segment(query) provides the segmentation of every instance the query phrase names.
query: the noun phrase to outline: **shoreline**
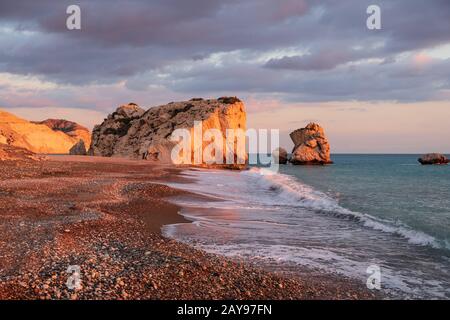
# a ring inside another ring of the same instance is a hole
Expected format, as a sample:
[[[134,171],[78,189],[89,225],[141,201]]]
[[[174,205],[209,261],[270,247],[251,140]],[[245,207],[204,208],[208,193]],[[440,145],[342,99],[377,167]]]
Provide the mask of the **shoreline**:
[[[0,204],[3,209],[0,215],[0,299],[371,299],[380,298],[357,283],[331,275],[316,279],[280,275],[245,262],[210,254],[183,243],[161,236],[162,225],[191,222],[178,213],[180,208],[164,198],[187,193],[164,185],[164,181],[172,179],[185,179],[176,174],[187,168],[158,166],[144,161],[113,158],[66,156],[51,156],[45,161],[16,161],[0,162]],[[65,284],[68,278],[67,267],[78,265],[81,271],[81,287],[77,290],[69,290]]]
[[[374,293],[372,298],[381,299],[387,299],[394,298],[392,293],[377,291],[369,291],[361,280],[336,272],[332,272],[316,269],[310,266],[294,264],[279,264],[273,260],[255,260],[246,257],[229,255],[223,255],[214,251],[210,251],[203,249],[201,245],[198,248],[195,240],[184,242],[173,237],[177,241],[188,244],[214,255],[219,255],[231,260],[241,262],[283,277],[298,279],[303,282],[306,279],[311,287],[325,287],[330,288],[330,291],[337,290],[341,287],[348,287],[350,291]],[[178,202],[179,198],[197,201],[205,200],[209,202],[221,201],[222,197],[215,195],[208,195],[194,190],[174,197],[175,199],[168,198],[168,202],[173,202],[181,207],[179,214],[184,216],[183,209],[188,209],[188,213],[192,208],[191,205],[184,206]],[[190,184],[200,184],[201,180],[188,175],[183,175],[187,171],[201,171],[206,173],[209,169],[193,167],[184,169],[179,172],[183,177],[181,184],[186,184],[187,187]],[[186,213],[188,223],[193,223],[200,220],[196,219],[194,214]],[[185,191],[190,188],[182,186],[181,190]],[[177,188],[181,187],[176,185],[170,187]],[[215,168],[219,171],[224,170],[221,168]],[[178,182],[174,180],[170,181],[165,182]],[[170,230],[167,234],[171,237]],[[209,210],[216,210],[214,207]],[[171,225],[166,225],[166,227],[171,227]],[[324,299],[330,299],[328,296]],[[194,208],[197,205],[193,204]]]

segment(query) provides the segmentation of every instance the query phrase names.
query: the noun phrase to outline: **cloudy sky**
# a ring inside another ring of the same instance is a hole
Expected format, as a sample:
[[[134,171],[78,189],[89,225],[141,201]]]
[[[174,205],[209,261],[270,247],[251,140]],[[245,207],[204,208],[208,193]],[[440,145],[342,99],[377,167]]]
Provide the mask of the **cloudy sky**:
[[[135,102],[145,108],[173,101],[199,97],[238,96],[247,104],[249,127],[281,129],[283,146],[291,148],[287,133],[313,120],[322,124],[330,138],[333,152],[450,152],[450,0],[444,0],[207,0],[85,0],[27,0],[0,0],[0,107],[23,117],[34,120],[50,117],[65,117],[91,127],[122,103]],[[81,7],[82,30],[66,30],[66,7],[74,3]],[[367,6],[375,4],[381,8],[382,30],[367,30]]]

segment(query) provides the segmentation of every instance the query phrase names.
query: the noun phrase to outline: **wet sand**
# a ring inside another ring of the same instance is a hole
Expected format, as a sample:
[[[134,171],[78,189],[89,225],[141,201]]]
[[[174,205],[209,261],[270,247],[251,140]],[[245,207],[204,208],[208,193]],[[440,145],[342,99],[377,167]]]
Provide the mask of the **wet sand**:
[[[361,284],[330,275],[318,277],[288,277],[260,269],[245,262],[232,260],[203,252],[185,244],[163,237],[160,232],[162,225],[189,222],[177,213],[181,209],[164,198],[186,193],[163,185],[164,180],[184,179],[176,174],[183,169],[155,165],[144,161],[91,157],[65,156],[50,156],[47,161],[0,161],[0,299],[371,299],[376,297]],[[66,272],[69,266],[80,266],[80,286],[76,289],[69,289],[66,284],[70,274]]]

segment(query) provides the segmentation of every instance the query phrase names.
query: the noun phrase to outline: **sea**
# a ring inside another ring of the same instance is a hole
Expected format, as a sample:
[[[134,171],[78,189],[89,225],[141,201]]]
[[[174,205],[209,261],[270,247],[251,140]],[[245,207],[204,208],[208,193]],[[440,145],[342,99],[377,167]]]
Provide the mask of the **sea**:
[[[183,173],[192,183],[177,182],[169,185],[201,195],[201,197],[184,196],[171,199],[182,207],[181,214],[193,222],[164,226],[163,233],[167,236],[216,254],[248,260],[278,271],[303,273],[307,270],[349,278],[367,285],[369,277],[376,275],[377,286],[371,288],[390,298],[409,299],[450,299],[450,166],[422,166],[417,162],[418,155],[393,155],[335,154],[331,156],[335,164],[326,166],[307,166],[281,165],[278,172],[267,172],[266,168],[255,166],[245,171],[211,170],[190,170]]]

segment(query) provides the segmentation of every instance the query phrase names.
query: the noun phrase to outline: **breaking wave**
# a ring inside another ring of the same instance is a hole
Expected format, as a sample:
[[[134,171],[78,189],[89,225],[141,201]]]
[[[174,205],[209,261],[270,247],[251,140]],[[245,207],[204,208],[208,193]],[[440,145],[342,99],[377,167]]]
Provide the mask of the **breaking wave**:
[[[355,221],[362,224],[363,226],[402,237],[408,240],[409,243],[424,246],[430,246],[437,249],[450,249],[446,243],[437,239],[432,236],[420,231],[415,230],[399,221],[392,221],[375,217],[371,215],[349,210],[340,206],[337,201],[324,193],[316,190],[309,186],[288,175],[277,173],[273,174],[258,168],[253,168],[240,174],[244,175],[248,175],[259,179],[260,186],[269,190],[277,195],[274,197],[265,197],[260,199],[264,204],[271,205],[284,205],[298,207],[308,209],[320,214],[327,214],[339,218]]]

